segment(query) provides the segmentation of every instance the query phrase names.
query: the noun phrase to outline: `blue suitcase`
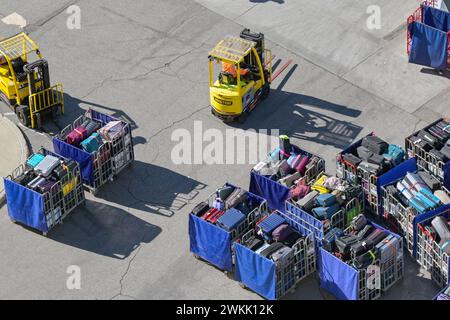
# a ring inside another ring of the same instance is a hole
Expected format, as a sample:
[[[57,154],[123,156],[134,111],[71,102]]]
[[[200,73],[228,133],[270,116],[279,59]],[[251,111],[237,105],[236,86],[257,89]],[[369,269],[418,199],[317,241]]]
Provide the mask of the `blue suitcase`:
[[[238,227],[246,218],[246,217],[243,213],[236,209],[232,208],[228,210],[217,220],[216,225],[217,225],[223,229],[230,232]]]
[[[45,157],[44,155],[37,153],[30,157],[27,161],[27,165],[31,167],[31,168],[35,168]]]
[[[342,236],[344,234],[341,228],[333,228],[325,235],[322,241],[323,248],[329,252],[333,252],[335,248],[335,239]]]
[[[340,210],[340,206],[337,204],[335,204],[329,207],[318,207],[313,209],[312,212],[315,217],[320,220],[330,219],[332,216]]]
[[[336,196],[330,193],[324,193],[326,194],[321,194],[316,197],[316,202],[319,206],[326,207],[332,206],[332,205],[336,203]]]
[[[258,224],[258,227],[262,232],[270,237],[273,231],[282,224],[286,224],[287,223],[285,219],[281,216],[275,213],[273,213],[263,220]]]

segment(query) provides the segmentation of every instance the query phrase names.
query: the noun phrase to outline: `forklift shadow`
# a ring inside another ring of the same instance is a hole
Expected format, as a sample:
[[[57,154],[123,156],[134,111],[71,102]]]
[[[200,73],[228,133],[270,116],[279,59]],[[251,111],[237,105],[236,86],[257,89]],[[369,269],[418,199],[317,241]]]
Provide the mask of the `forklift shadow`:
[[[118,259],[126,259],[136,248],[145,243],[149,243],[161,233],[161,228],[138,218],[126,211],[106,204],[89,200],[86,200],[86,205],[79,208],[69,215],[62,226],[57,227],[49,233],[49,238],[55,241],[74,247],[101,255]]]
[[[60,131],[79,117],[83,115],[90,106],[98,111],[106,113],[129,123],[132,131],[138,127],[135,121],[122,110],[109,107],[96,103],[79,99],[70,95],[71,94],[64,93],[65,109],[65,115],[59,116],[55,122],[45,122],[42,131],[49,134],[54,135],[58,134]],[[133,138],[134,145],[143,144],[147,142],[146,138],[138,136]]]
[[[166,168],[136,160],[131,167],[126,169],[118,175],[113,183],[108,183],[99,190],[97,197],[101,198],[107,201],[131,208],[140,211],[148,213],[155,214],[165,217],[171,217],[181,210],[198,196],[201,190],[205,189],[207,185]]]
[[[269,97],[253,110],[244,124],[235,124],[236,127],[246,129],[279,129],[281,133],[289,135],[290,137],[313,142],[324,145],[331,145],[339,149],[342,149],[350,145],[362,130],[363,128],[345,120],[341,120],[330,115],[330,112],[345,117],[357,118],[363,113],[359,110],[311,96],[283,91],[282,89],[296,69],[298,65],[294,65],[282,80],[277,89],[271,89]],[[327,111],[327,114],[322,113],[321,110]]]

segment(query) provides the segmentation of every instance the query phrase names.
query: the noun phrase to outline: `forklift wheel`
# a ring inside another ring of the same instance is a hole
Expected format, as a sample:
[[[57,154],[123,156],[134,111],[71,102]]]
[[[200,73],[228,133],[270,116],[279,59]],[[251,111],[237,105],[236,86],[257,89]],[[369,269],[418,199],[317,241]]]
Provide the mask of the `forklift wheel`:
[[[249,112],[244,112],[239,116],[237,118],[237,122],[241,124],[245,123],[247,119],[248,113]]]
[[[22,106],[17,108],[17,114],[20,121],[25,127],[29,127],[30,125],[29,111],[28,107],[24,106]]]
[[[262,100],[266,99],[269,95],[270,91],[270,87],[271,86],[267,85],[262,88],[261,99]]]

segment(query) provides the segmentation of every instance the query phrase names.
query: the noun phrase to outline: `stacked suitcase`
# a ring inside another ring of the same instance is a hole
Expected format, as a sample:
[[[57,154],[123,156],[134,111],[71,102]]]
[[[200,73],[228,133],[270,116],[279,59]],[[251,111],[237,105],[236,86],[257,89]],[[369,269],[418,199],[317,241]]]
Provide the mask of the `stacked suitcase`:
[[[11,220],[15,221],[36,229],[42,232],[45,236],[49,230],[59,223],[71,212],[85,201],[82,185],[79,166],[76,162],[62,157],[44,149],[43,148],[29,158],[26,163],[20,166],[9,176],[5,180],[5,191],[7,199],[8,211]]]

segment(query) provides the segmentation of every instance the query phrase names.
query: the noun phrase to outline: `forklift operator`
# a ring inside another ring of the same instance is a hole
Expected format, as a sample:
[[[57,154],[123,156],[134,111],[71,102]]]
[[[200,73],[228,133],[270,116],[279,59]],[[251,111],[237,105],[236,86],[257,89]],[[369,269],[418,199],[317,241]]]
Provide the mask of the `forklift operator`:
[[[223,61],[222,64],[222,72],[225,73],[231,74],[233,78],[236,78],[237,76],[237,72],[235,64]],[[250,70],[246,68],[241,68],[240,71],[240,75],[246,77],[244,76],[248,76],[250,74]]]

